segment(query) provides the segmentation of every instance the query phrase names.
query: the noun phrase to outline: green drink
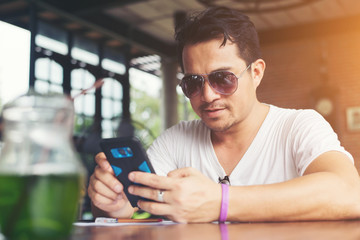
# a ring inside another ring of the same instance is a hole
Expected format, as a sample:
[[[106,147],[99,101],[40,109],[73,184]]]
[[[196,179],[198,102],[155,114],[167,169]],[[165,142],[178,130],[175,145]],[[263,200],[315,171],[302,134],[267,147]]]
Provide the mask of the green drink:
[[[72,224],[75,220],[80,196],[80,189],[82,178],[80,175],[32,175],[26,176],[6,175],[2,174],[0,177],[0,225],[1,231],[8,239],[23,240],[65,239],[70,235]]]
[[[82,184],[86,174],[81,162],[74,149],[72,139],[72,125],[74,113],[73,102],[67,97],[63,95],[41,95],[31,91],[3,107],[3,114],[4,120],[4,144],[0,157],[0,231],[9,240],[59,240],[68,239],[76,216],[79,203]]]

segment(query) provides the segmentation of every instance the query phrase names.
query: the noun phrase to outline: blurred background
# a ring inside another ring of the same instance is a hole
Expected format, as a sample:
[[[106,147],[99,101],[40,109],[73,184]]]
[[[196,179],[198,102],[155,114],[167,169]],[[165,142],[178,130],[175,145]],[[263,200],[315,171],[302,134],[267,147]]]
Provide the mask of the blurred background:
[[[354,0],[78,0],[0,0],[0,107],[18,96],[27,92],[30,87],[41,93],[63,93],[74,96],[93,85],[96,80],[104,79],[104,85],[99,89],[92,88],[87,94],[76,97],[74,103],[76,115],[74,129],[74,143],[90,174],[94,166],[93,155],[99,151],[98,141],[103,138],[134,134],[140,138],[144,146],[148,147],[161,132],[181,120],[189,120],[197,118],[177,84],[182,75],[176,57],[176,49],[173,38],[175,24],[181,22],[188,13],[212,6],[225,6],[239,9],[250,16],[259,33],[264,59],[267,64],[265,76],[258,90],[259,101],[283,107],[315,109],[328,120],[338,135],[344,147],[354,155],[356,167],[360,170],[360,77],[358,60],[360,56],[360,1]]]

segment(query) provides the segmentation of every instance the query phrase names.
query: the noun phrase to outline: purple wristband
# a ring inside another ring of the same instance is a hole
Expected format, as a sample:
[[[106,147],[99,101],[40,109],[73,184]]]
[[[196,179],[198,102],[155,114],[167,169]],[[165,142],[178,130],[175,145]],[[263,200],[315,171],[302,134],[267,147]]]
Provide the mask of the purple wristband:
[[[228,207],[229,203],[229,186],[226,184],[221,184],[222,188],[222,197],[220,213],[219,222],[225,222],[227,218]]]

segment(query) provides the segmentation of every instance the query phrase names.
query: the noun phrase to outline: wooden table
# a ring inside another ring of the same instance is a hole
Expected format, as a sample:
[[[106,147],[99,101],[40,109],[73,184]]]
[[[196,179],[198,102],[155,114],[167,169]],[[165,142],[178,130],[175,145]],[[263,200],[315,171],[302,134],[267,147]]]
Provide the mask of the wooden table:
[[[144,240],[200,240],[204,239],[207,240],[218,239],[225,240],[229,239],[246,240],[270,240],[274,239],[279,240],[310,240],[314,239],[319,240],[323,239],[326,240],[360,240],[360,221],[322,221],[320,222],[295,222],[273,223],[245,223],[217,224],[213,223],[201,224],[181,224],[153,226],[148,225],[105,227],[100,227],[88,226],[84,227],[76,226],[72,235],[71,240],[121,240],[125,239]]]

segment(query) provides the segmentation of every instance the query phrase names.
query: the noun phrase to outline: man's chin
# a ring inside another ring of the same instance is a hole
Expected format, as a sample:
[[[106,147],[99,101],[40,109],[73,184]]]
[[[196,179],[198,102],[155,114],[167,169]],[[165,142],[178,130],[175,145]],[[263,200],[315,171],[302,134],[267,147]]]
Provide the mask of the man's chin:
[[[221,119],[205,119],[207,120],[202,119],[202,120],[207,127],[213,131],[218,132],[224,132],[228,130],[232,125],[228,123],[224,123],[226,122],[219,120]]]

